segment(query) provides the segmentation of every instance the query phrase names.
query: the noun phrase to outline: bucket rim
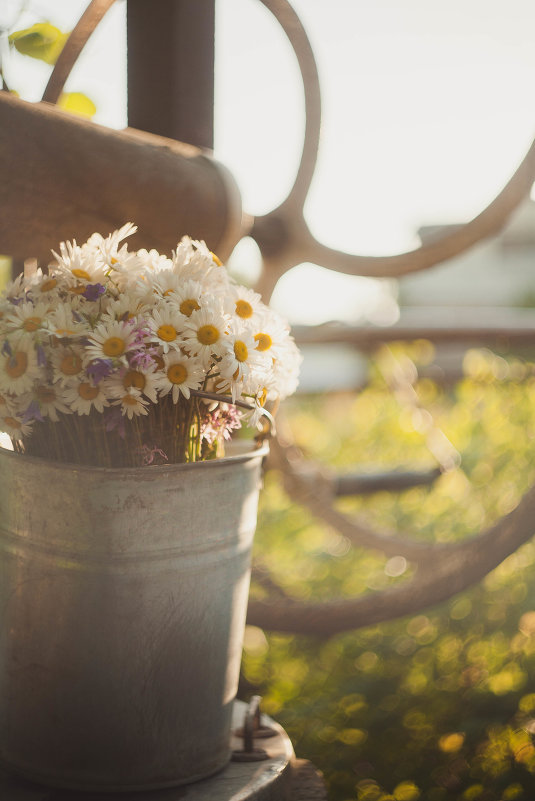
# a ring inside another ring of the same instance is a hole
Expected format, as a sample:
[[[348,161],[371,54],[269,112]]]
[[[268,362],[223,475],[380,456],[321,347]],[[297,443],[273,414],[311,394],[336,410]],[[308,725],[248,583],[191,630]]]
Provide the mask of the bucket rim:
[[[0,446],[0,462],[26,464],[30,466],[51,468],[63,471],[97,474],[118,477],[130,477],[144,475],[161,475],[169,473],[215,468],[219,466],[236,464],[263,458],[269,453],[269,443],[265,440],[259,444],[254,440],[236,440],[227,444],[227,448],[234,452],[219,458],[186,463],[170,463],[159,465],[146,465],[135,467],[107,467],[49,460],[45,458],[20,454]]]

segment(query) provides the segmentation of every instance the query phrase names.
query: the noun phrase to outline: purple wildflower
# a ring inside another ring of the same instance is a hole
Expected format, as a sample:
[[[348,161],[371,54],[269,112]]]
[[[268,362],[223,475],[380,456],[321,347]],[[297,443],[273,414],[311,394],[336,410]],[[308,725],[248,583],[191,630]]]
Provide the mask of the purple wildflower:
[[[22,422],[25,423],[34,420],[43,421],[43,417],[40,411],[39,405],[36,400],[32,400],[24,413],[22,418]]]
[[[119,436],[124,440],[126,435],[124,420],[124,417],[118,407],[112,407],[105,410],[104,414],[105,418],[105,428],[106,432],[110,432],[116,430]]]
[[[151,335],[150,329],[145,326],[141,325],[136,327],[135,334],[134,343],[139,345],[140,344],[144,344],[145,340]]]
[[[37,344],[36,346],[37,356],[37,360],[38,366],[46,366],[47,362],[45,350],[41,344]]]
[[[161,449],[156,446],[151,447],[145,443],[139,450],[142,456],[142,464],[145,465],[168,463],[169,460],[166,454]]]
[[[134,329],[134,339],[131,348],[132,352],[129,356],[129,363],[134,367],[144,369],[148,369],[153,366],[158,350],[156,346],[151,346],[150,343],[151,332],[149,328],[143,325],[137,325]]]
[[[105,287],[99,283],[93,284],[88,284],[85,289],[82,295],[86,300],[91,301],[96,301],[101,295],[105,293]]]
[[[131,366],[145,370],[150,369],[155,363],[155,357],[158,351],[157,346],[152,348],[148,348],[134,352],[129,359]]]
[[[94,359],[89,365],[86,370],[87,374],[94,384],[98,383],[104,378],[110,375],[113,371],[112,359]]]
[[[221,437],[226,440],[230,440],[232,431],[241,428],[241,417],[240,413],[235,406],[227,404],[221,404],[211,412],[207,414],[202,423],[201,428],[201,437],[206,440],[211,446],[217,438]]]
[[[24,302],[24,298],[9,297],[8,300],[10,303],[17,306]]]
[[[6,356],[11,357],[13,354],[10,344],[8,340],[5,340],[3,345],[2,348],[2,354]]]
[[[84,319],[76,310],[72,309],[71,311],[73,319],[77,322],[83,322],[83,318]]]

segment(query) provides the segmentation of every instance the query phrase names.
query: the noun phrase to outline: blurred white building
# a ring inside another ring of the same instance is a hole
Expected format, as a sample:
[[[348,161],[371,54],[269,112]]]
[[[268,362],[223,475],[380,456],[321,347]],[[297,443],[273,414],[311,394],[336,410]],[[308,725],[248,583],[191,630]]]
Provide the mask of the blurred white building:
[[[398,301],[401,307],[498,307],[535,306],[535,202],[529,199],[513,214],[508,224],[499,236],[476,246],[460,256],[424,272],[406,276],[399,281],[399,294]],[[418,232],[423,243],[456,227],[447,225],[424,226]]]

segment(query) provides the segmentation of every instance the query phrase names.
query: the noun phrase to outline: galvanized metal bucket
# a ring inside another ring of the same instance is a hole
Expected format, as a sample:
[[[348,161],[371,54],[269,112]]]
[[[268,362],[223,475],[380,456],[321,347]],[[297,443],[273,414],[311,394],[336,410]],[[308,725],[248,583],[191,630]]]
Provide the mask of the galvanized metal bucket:
[[[11,768],[36,781],[60,787],[109,791],[143,790],[188,783],[216,772],[228,762],[232,708],[237,686],[250,574],[250,555],[255,526],[263,449],[188,465],[155,466],[122,470],[65,465],[22,456],[0,449],[0,758]]]

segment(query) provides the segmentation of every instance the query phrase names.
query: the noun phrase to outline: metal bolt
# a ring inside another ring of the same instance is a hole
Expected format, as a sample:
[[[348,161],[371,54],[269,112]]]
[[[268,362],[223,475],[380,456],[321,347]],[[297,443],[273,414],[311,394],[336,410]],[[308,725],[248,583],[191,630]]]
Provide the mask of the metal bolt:
[[[243,736],[243,750],[233,750],[232,759],[234,761],[251,762],[265,760],[270,757],[264,749],[255,748],[254,743],[254,738],[259,736],[264,737],[274,736],[276,732],[268,727],[261,727],[260,705],[261,697],[255,694],[251,699],[245,713],[244,719],[243,728],[235,731],[235,736]],[[259,734],[260,731],[267,731],[267,734]]]

